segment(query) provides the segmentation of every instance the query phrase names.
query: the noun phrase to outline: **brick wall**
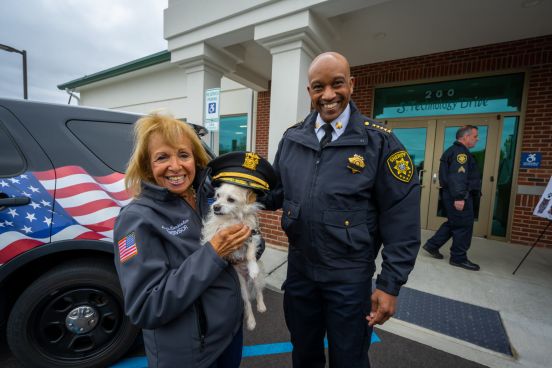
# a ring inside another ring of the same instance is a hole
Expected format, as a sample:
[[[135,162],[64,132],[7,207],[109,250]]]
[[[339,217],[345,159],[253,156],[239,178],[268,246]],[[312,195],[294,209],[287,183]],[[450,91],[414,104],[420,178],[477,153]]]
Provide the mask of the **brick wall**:
[[[465,49],[353,67],[352,74],[356,79],[353,99],[361,111],[368,116],[372,115],[373,94],[375,86],[388,83],[398,83],[419,82],[427,79],[464,76],[469,77],[476,73],[481,73],[524,69],[528,71],[528,92],[521,146],[523,151],[538,151],[542,153],[541,169],[519,169],[518,185],[545,186],[552,173],[552,36],[547,36]],[[548,222],[539,219],[531,214],[540,196],[516,195],[511,242],[531,244]],[[273,229],[275,219],[267,214],[263,218],[263,232],[266,225],[266,238],[269,243],[281,245],[284,238],[282,231]],[[257,138],[257,151],[266,153],[268,146],[268,134]],[[265,109],[269,110],[269,96],[258,100],[258,110]],[[539,245],[552,246],[552,231],[543,237]],[[264,121],[256,120],[268,131],[268,111]]]

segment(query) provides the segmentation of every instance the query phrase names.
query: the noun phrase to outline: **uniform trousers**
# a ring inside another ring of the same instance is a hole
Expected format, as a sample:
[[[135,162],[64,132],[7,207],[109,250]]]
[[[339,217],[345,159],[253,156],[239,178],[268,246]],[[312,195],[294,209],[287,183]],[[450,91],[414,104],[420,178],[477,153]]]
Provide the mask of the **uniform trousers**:
[[[467,260],[467,252],[470,246],[473,232],[474,216],[474,201],[471,195],[465,200],[464,209],[459,212],[454,206],[454,200],[447,191],[442,191],[442,199],[447,218],[446,222],[442,224],[434,236],[427,241],[427,247],[434,250],[438,250],[441,247],[452,237],[452,244],[450,252],[450,259],[454,262],[460,263]]]
[[[314,282],[293,268],[288,266],[288,276],[283,286],[284,292],[284,311],[286,323],[291,335],[291,341],[293,346],[292,359],[294,368],[325,368],[324,338],[327,333],[328,340],[329,368],[365,368],[370,367],[368,351],[370,345],[372,329],[368,324],[366,317],[370,312],[371,306],[371,280],[359,283],[329,282]]]

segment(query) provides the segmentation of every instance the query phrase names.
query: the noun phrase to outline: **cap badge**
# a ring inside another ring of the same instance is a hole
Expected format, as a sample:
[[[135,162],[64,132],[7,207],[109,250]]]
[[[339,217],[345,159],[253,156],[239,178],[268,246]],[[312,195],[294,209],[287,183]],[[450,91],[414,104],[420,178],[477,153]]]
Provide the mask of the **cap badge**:
[[[244,163],[242,165],[243,167],[248,169],[251,170],[256,170],[258,163],[259,165],[260,157],[256,153],[248,152],[245,155]]]
[[[359,173],[365,168],[365,164],[364,159],[363,157],[357,154],[352,155],[354,156],[348,158],[348,163],[347,168],[350,169],[353,174]]]

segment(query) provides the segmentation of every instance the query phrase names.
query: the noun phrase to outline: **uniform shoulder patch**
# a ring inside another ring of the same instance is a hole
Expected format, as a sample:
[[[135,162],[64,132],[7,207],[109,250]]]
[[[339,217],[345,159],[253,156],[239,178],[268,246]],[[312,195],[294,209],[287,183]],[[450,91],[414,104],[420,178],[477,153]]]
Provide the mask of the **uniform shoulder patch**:
[[[387,160],[387,164],[392,175],[397,179],[403,182],[407,183],[411,181],[414,171],[414,166],[412,161],[409,155],[406,151],[402,150],[396,152],[389,156]]]
[[[462,164],[466,163],[467,159],[467,155],[463,153],[457,155],[457,162],[462,165]]]
[[[376,130],[378,130],[389,134],[390,132],[391,134],[392,130],[388,128],[387,128],[382,124],[377,122],[371,121],[365,121],[364,124],[367,127],[373,128]]]
[[[126,263],[130,259],[137,255],[138,251],[136,241],[136,237],[134,232],[129,233],[129,234],[118,241],[119,259],[121,263]]]

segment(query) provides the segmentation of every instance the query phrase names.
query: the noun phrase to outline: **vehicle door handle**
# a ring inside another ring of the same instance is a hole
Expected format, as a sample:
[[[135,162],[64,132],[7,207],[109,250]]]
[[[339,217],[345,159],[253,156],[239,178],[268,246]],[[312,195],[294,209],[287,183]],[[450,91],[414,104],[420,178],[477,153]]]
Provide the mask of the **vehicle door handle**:
[[[0,210],[4,207],[8,207],[21,206],[26,205],[30,203],[30,198],[28,197],[9,197],[5,198],[0,198]]]

